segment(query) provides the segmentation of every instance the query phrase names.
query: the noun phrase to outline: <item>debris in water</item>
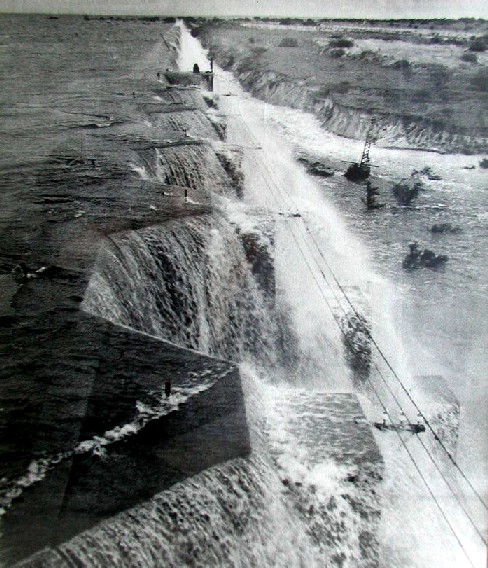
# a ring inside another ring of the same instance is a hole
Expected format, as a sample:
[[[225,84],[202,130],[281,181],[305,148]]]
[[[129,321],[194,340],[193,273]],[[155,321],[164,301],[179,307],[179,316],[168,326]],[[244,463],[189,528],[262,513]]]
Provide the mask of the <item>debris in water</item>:
[[[313,175],[324,177],[332,177],[335,173],[333,169],[327,166],[318,160],[314,160],[304,155],[300,155],[297,159],[301,162],[306,166],[307,172]]]
[[[450,224],[452,223],[445,222],[445,223],[434,224],[430,229],[432,233],[453,233],[453,234],[462,232],[462,231],[461,227],[454,225]]]
[[[428,249],[421,251],[417,242],[409,244],[410,251],[404,259],[402,265],[404,269],[414,269],[426,267],[429,268],[437,268],[444,265],[448,260],[448,255],[439,255]]]
[[[441,176],[433,173],[431,168],[428,165],[421,170],[416,170],[414,169],[411,174],[411,177],[421,176],[425,176],[426,177],[430,180],[441,180],[442,178]]]

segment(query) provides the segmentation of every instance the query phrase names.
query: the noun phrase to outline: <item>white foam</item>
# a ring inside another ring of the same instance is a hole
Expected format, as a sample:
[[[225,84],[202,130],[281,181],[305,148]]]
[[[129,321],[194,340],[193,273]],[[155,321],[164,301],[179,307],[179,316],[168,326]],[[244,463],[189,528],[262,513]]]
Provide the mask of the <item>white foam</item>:
[[[147,424],[177,410],[192,397],[210,388],[219,378],[211,369],[199,374],[201,378],[209,377],[195,385],[179,387],[174,387],[169,398],[162,394],[158,403],[152,407],[137,400],[136,407],[136,414],[133,421],[122,425],[118,425],[93,438],[81,441],[71,450],[57,454],[48,458],[33,460],[29,465],[26,474],[14,480],[2,480],[3,489],[0,490],[0,517],[9,509],[13,501],[22,494],[23,490],[43,480],[49,472],[59,463],[76,455],[90,454],[103,459],[107,454],[106,450],[110,445],[127,439],[135,435],[144,428]],[[225,376],[229,371],[220,375]]]
[[[144,166],[140,166],[132,163],[129,163],[129,167],[140,176],[140,178],[144,180],[148,180],[150,177],[145,167]]]

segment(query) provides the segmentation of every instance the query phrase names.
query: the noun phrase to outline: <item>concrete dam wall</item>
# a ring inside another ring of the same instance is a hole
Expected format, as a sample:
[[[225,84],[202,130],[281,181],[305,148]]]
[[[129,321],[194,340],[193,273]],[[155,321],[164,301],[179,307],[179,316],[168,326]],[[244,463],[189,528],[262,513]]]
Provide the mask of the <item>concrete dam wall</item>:
[[[304,484],[279,465],[282,449],[270,436],[265,393],[252,374],[236,366],[244,360],[266,369],[278,364],[280,347],[290,337],[276,316],[273,219],[263,212],[250,213],[243,228],[226,216],[226,200],[239,200],[244,189],[236,148],[227,148],[222,118],[215,115],[212,99],[195,86],[170,85],[161,75],[165,68],[175,69],[181,29],[169,23],[97,20],[90,25],[80,17],[60,21],[43,19],[44,33],[57,38],[63,64],[51,78],[51,90],[42,98],[28,71],[35,53],[24,52],[26,62],[5,89],[13,104],[20,80],[25,84],[25,98],[42,109],[57,101],[58,111],[43,117],[45,123],[34,129],[21,101],[11,127],[23,133],[15,159],[4,151],[6,211],[2,225],[1,284],[3,292],[0,335],[6,362],[1,371],[2,530],[0,560],[3,565],[44,566],[94,565],[153,566],[285,565],[377,566],[379,544],[375,533],[381,510],[376,488],[382,477],[382,460],[368,425],[354,422],[363,412],[354,394],[326,394],[318,399],[295,393],[299,405],[286,416],[299,416],[317,404],[318,424],[302,423],[309,430],[328,425],[307,451],[306,467],[315,472],[325,459],[334,471],[334,487],[324,493],[318,480]],[[85,57],[97,71],[87,76],[69,47],[78,33],[88,34]],[[15,20],[14,42],[36,34],[37,19]],[[305,448],[305,438],[291,421],[286,436]],[[110,25],[113,42],[100,54],[100,42]],[[132,39],[131,50],[124,48],[128,36]]]

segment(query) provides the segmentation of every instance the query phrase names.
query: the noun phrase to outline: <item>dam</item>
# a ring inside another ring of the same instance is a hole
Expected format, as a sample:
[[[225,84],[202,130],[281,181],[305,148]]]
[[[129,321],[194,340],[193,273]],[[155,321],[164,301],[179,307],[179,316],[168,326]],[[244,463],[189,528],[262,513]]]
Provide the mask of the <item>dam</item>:
[[[244,157],[241,147],[225,139],[225,119],[215,114],[199,88],[157,80],[159,69],[172,66],[177,77],[177,47],[186,31],[167,24],[164,44],[155,47],[143,61],[125,61],[140,73],[127,84],[114,71],[105,92],[105,115],[81,122],[59,128],[58,142],[47,155],[29,164],[28,194],[13,207],[3,227],[3,243],[10,243],[1,284],[9,299],[2,312],[2,336],[10,351],[3,375],[19,379],[3,383],[2,564],[27,566],[82,565],[222,565],[230,556],[233,565],[270,564],[280,556],[294,563],[370,566],[378,565],[377,526],[381,509],[374,491],[382,476],[382,459],[368,425],[352,421],[364,415],[355,394],[326,392],[294,385],[285,401],[277,377],[285,367],[294,376],[309,370],[293,343],[293,322],[288,321],[275,287],[282,286],[274,265],[280,242],[275,211],[241,200],[248,187],[239,166]],[[331,348],[327,368],[340,366],[340,356]],[[114,87],[120,91],[111,108],[107,92]],[[287,448],[299,444],[303,457],[291,455]],[[70,97],[62,101],[64,114],[70,115]],[[10,173],[11,193],[18,187],[18,179]],[[17,277],[8,269],[23,266]]]
[[[406,512],[411,471],[406,469],[397,446],[374,436],[369,423],[381,412],[366,389],[358,389],[346,360],[337,314],[345,311],[344,299],[319,282],[328,265],[350,289],[381,290],[386,305],[388,288],[364,260],[369,256],[313,181],[294,160],[292,150],[266,122],[275,110],[247,95],[236,80],[216,66],[213,94],[191,83],[194,62],[204,71],[210,66],[202,48],[182,24],[157,23],[149,44],[146,22],[129,31],[121,21],[118,34],[130,33],[141,50],[122,54],[107,48],[112,74],[100,97],[98,117],[85,99],[81,105],[86,114],[70,123],[73,104],[101,89],[98,75],[88,87],[72,79],[68,96],[61,79],[58,94],[63,120],[53,115],[58,138],[49,153],[10,173],[8,190],[15,196],[21,180],[29,189],[11,207],[1,233],[10,246],[3,256],[2,287],[9,299],[2,312],[2,345],[10,344],[5,376],[22,378],[3,382],[2,532],[0,561],[6,566],[224,566],[384,566],[395,539],[385,534]],[[374,305],[367,311],[376,332],[389,336],[389,322],[375,320]],[[99,20],[91,28],[95,41],[110,21]],[[463,565],[462,551],[447,547],[452,562]],[[16,281],[11,270],[23,262],[24,278]],[[310,231],[326,257],[310,249]],[[452,396],[448,413],[457,418],[459,411]],[[450,426],[438,406],[434,410],[445,428]],[[405,529],[406,538],[414,542],[419,533]],[[167,67],[173,71],[172,85],[163,76]],[[73,32],[83,22],[72,19]],[[384,467],[396,465],[398,476]],[[186,84],[177,84],[181,70]],[[56,20],[48,33],[56,34]]]

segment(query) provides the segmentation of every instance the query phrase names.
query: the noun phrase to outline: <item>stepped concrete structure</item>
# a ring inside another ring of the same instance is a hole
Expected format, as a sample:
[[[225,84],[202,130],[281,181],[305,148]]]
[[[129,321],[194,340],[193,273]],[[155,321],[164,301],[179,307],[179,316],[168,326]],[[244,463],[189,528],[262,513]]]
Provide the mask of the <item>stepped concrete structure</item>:
[[[88,119],[61,128],[51,116],[47,124],[50,135],[49,149],[39,154],[46,136],[41,128],[19,143],[15,163],[2,162],[4,207],[1,226],[0,283],[3,298],[0,307],[0,348],[5,361],[0,372],[1,493],[4,510],[0,558],[5,565],[66,566],[63,545],[77,535],[93,531],[99,523],[133,507],[212,466],[248,456],[251,450],[244,398],[238,369],[233,363],[210,357],[83,312],[81,306],[101,248],[116,236],[175,221],[207,215],[212,212],[211,191],[235,193],[235,179],[223,168],[209,140],[219,140],[222,134],[206,115],[207,105],[198,88],[178,88],[177,73],[157,81],[157,69],[175,66],[176,54],[172,43],[155,41],[161,30],[159,26],[151,35],[151,58],[141,61],[135,49],[114,62],[110,77],[96,75],[90,84],[78,84],[76,55],[63,54],[71,71],[71,97],[65,98],[63,75],[53,77],[52,91],[36,100],[48,109],[54,96],[66,115],[82,108]],[[371,504],[375,486],[381,479],[382,460],[369,427],[352,419],[363,414],[355,395],[330,394],[301,402],[319,411],[312,427],[317,431],[317,449],[310,448],[314,460],[329,459],[353,469],[350,482],[359,489],[350,500],[350,510],[359,510],[369,529],[361,528],[362,566],[377,565],[377,547],[374,535],[379,509]],[[261,287],[274,295],[274,278],[271,257],[251,235],[241,235],[254,271],[267,271]],[[19,81],[26,84],[26,96],[34,97],[35,86],[27,72],[8,81],[4,96],[14,101]],[[219,187],[201,186],[210,159],[218,173]],[[192,171],[174,168],[173,155],[191,156]],[[196,125],[205,142],[189,137],[185,123]],[[161,23],[165,37],[177,41],[175,28]],[[338,523],[330,546],[347,535]],[[22,115],[13,126],[23,129],[29,119]],[[298,424],[293,427],[299,444],[305,444]],[[183,86],[192,85],[196,74],[186,74]],[[311,505],[306,497],[298,496],[299,507]],[[141,48],[148,49],[146,30]],[[100,21],[91,30],[109,25]],[[51,33],[60,32],[53,20]],[[120,24],[127,32],[130,21]],[[142,70],[131,76],[133,67]]]

